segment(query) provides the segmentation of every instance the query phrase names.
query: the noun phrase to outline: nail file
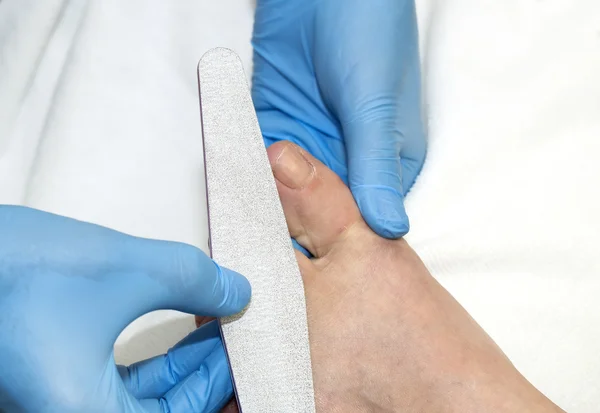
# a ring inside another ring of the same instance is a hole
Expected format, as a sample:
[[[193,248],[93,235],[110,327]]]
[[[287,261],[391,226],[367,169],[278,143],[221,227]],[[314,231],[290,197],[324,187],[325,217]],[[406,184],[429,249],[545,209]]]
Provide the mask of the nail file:
[[[232,372],[239,408],[242,413],[313,413],[315,409],[304,288],[259,126],[241,61],[235,53],[227,49],[219,48],[207,52],[199,62],[198,70],[209,218],[210,247],[212,256],[219,264],[244,274],[252,285],[252,301],[241,314],[221,320],[221,329]]]

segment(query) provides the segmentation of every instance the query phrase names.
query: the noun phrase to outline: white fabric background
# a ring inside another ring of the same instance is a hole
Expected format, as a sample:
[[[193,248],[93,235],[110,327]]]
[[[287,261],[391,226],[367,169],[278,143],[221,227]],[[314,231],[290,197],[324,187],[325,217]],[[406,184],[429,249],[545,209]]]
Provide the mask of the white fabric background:
[[[596,0],[418,0],[430,149],[426,166],[407,202],[413,226],[409,239],[431,270],[485,328],[520,369],[538,387],[569,412],[592,412],[600,402],[600,266],[600,195],[598,190],[600,147],[600,3]],[[240,54],[250,75],[253,0],[182,0],[175,2],[152,0],[0,0],[0,202],[26,205],[101,224],[136,235],[182,241],[206,248],[206,218],[195,65],[204,51],[213,46],[231,47]],[[161,311],[143,317],[123,332],[116,347],[117,360],[126,363],[162,352],[193,328],[192,317]]]

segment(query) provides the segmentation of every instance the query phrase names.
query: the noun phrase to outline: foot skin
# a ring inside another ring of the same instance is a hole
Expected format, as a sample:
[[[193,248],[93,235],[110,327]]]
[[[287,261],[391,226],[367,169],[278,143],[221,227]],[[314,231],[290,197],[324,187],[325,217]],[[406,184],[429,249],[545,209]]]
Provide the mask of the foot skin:
[[[308,153],[288,142],[280,142],[269,147],[268,152],[291,236],[315,257],[310,260],[298,251],[297,258],[305,286],[317,411],[330,413],[375,412],[514,412],[561,411],[524,379],[490,338],[452,297],[429,273],[419,258],[404,240],[387,240],[376,235],[363,220],[349,190],[335,174]]]
[[[305,286],[313,373],[317,411],[325,413],[409,412],[548,412],[561,411],[521,376],[495,344],[466,312],[429,273],[419,258],[404,240],[387,240],[376,235],[363,220],[349,190],[335,174],[312,156],[290,142],[279,142],[269,147],[268,153],[290,233],[315,258],[309,259],[300,252],[296,254]],[[238,411],[231,404],[226,412]]]

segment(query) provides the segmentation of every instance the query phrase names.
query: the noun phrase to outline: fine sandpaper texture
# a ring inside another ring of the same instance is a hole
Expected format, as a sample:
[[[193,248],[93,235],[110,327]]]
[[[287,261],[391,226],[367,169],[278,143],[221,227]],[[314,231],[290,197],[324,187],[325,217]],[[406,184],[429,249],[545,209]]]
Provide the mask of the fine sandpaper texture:
[[[203,56],[198,67],[208,201],[210,242],[212,257],[221,265],[242,273],[249,279],[252,286],[252,301],[242,314],[221,320],[222,332],[232,371],[239,405],[244,413],[313,413],[315,409],[304,289],[264,144],[241,61],[233,51],[220,48],[211,50]]]

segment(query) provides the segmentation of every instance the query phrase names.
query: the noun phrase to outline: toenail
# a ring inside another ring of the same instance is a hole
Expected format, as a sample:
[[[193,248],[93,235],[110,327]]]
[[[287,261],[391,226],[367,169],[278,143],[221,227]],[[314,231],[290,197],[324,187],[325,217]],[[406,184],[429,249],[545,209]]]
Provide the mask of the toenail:
[[[276,159],[272,167],[276,179],[288,187],[294,189],[300,189],[304,187],[311,181],[314,174],[314,167],[303,155],[298,147],[291,145],[285,146]]]

